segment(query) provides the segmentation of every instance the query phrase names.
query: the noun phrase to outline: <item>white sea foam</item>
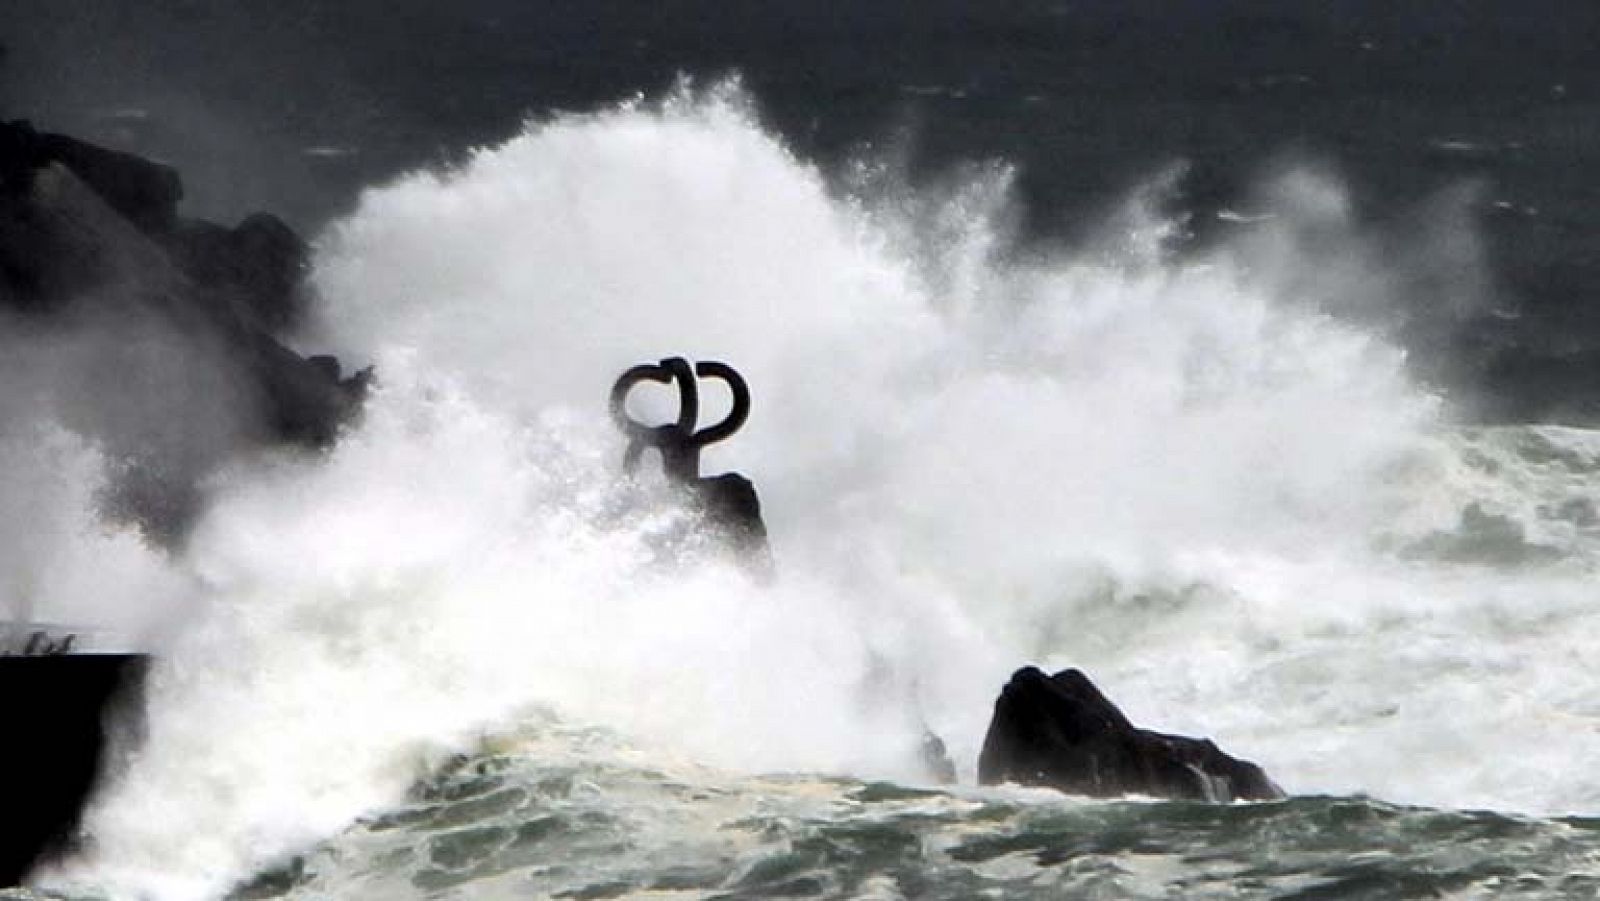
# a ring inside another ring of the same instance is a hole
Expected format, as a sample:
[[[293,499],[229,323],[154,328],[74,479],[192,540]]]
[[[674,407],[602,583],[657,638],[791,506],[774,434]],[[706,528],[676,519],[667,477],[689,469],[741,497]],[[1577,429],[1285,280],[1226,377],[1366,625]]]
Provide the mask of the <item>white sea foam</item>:
[[[542,121],[448,172],[419,173],[373,191],[319,242],[320,332],[304,339],[381,373],[365,419],[326,455],[241,463],[222,479],[177,566],[208,600],[154,672],[145,750],[90,811],[91,849],[48,877],[145,897],[200,897],[394,799],[432,757],[536,704],[713,766],[919,776],[907,751],[924,721],[945,737],[968,780],[995,691],[1017,665],[1084,666],[1141,724],[1212,735],[1298,792],[1368,792],[1397,801],[1541,811],[1594,808],[1600,785],[1584,768],[1600,749],[1592,679],[1581,658],[1600,626],[1587,607],[1588,556],[1580,525],[1536,536],[1562,543],[1558,563],[1506,570],[1404,552],[1483,498],[1491,515],[1538,518],[1503,492],[1504,472],[1469,466],[1434,400],[1408,383],[1402,354],[1379,335],[1292,295],[1273,265],[1293,241],[1259,241],[1203,261],[1172,262],[1140,231],[1115,254],[1015,248],[1002,229],[1009,206],[1004,169],[940,195],[845,193],[761,128],[736,88]],[[719,562],[663,570],[648,563],[666,510],[625,518],[615,476],[621,445],[603,416],[609,381],[626,366],[672,354],[726,360],[746,374],[756,401],[745,432],[706,454],[707,471],[743,470],[761,489],[781,577],[764,588]],[[1286,202],[1260,227],[1293,229],[1306,212]],[[1342,227],[1335,188],[1316,211],[1319,228]],[[1508,451],[1528,480],[1551,474]]]

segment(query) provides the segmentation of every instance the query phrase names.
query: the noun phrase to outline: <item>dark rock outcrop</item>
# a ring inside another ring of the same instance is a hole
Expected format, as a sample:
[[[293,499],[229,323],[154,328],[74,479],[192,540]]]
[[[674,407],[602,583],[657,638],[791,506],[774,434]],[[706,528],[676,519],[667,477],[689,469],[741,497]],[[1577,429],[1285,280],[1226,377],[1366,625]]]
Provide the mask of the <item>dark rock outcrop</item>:
[[[297,323],[303,311],[302,280],[309,267],[309,248],[284,222],[268,213],[250,214],[233,229],[198,220],[185,220],[174,230],[168,244],[178,265],[197,284],[202,286],[218,301],[227,305],[231,314],[255,330],[269,334],[280,334]]]
[[[763,578],[770,578],[774,571],[767,534],[756,489],[751,480],[738,473],[726,473],[721,475],[694,479],[688,485],[692,497],[703,513],[702,527],[716,540],[732,550],[753,572]]]
[[[136,522],[153,538],[176,542],[193,518],[203,478],[235,453],[267,445],[326,446],[360,406],[371,372],[345,377],[334,357],[303,358],[278,341],[303,309],[307,246],[277,218],[257,213],[233,228],[180,217],[181,182],[172,168],[66,137],[36,131],[25,122],[0,123],[0,383],[0,414],[49,416],[89,439],[106,455],[111,481],[101,499],[105,515]],[[0,744],[0,770],[21,775],[8,800],[16,813],[0,825],[0,888],[17,884],[41,857],[66,852],[74,846],[81,809],[97,778],[117,763],[107,758],[112,728],[131,743],[139,739],[146,656],[77,653],[70,635],[54,642],[31,638],[20,648],[0,647],[0,699],[11,719],[26,729]]]
[[[371,373],[344,378],[333,358],[307,359],[285,347],[277,337],[296,322],[303,305],[307,245],[277,218],[258,213],[233,228],[178,217],[181,181],[165,166],[13,122],[0,124],[0,312],[23,324],[36,345],[74,347],[79,357],[61,365],[71,389],[52,384],[57,393],[71,396],[68,425],[91,436],[115,458],[120,478],[111,490],[112,511],[139,521],[159,536],[181,533],[198,481],[231,453],[262,444],[326,445],[359,406]]]
[[[149,659],[139,655],[105,654],[57,654],[44,656],[0,656],[0,702],[14,728],[0,744],[0,772],[8,773],[7,816],[0,818],[0,889],[18,885],[41,857],[70,850],[76,842],[80,812],[98,776],[114,762],[107,760],[108,738],[113,725],[130,738],[138,737],[143,725],[142,686]]]
[[[1017,671],[998,697],[979,761],[979,781],[983,784],[1013,783],[1054,788],[1073,794],[1102,797],[1136,794],[1163,798],[1219,802],[1280,799],[1285,794],[1256,764],[1229,756],[1209,740],[1170,735],[1137,728],[1079,670],[1069,669],[1050,676],[1031,666]]]
[[[103,148],[62,135],[37,132],[25,120],[0,124],[0,178],[9,186],[26,182],[28,174],[57,162],[68,168],[121,216],[140,229],[149,232],[165,232],[177,224],[177,205],[182,196],[181,180],[174,169],[133,155]]]

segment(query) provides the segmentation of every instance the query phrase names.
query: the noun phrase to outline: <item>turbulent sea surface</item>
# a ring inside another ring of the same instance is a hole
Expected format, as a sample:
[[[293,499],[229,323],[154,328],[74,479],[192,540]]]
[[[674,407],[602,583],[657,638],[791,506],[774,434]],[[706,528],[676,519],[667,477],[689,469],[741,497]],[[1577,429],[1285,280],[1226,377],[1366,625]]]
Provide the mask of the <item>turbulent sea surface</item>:
[[[359,14],[308,3],[297,20],[261,9],[261,41],[350,42],[341,86],[320,101],[291,73],[262,69],[300,103],[254,146],[293,144],[300,172],[266,168],[316,238],[313,320],[295,342],[381,374],[363,417],[326,453],[260,453],[212,474],[192,534],[166,551],[99,517],[96,499],[118,464],[43,407],[0,426],[0,496],[10,517],[0,560],[32,617],[99,624],[156,653],[144,740],[125,752],[88,810],[83,848],[42,868],[18,897],[119,898],[1591,898],[1600,895],[1599,446],[1587,373],[1599,200],[1578,173],[1595,158],[1593,60],[1564,48],[1594,22],[1532,31],[1543,51],[1497,78],[1475,31],[1416,31],[1410,20],[1238,20],[1256,56],[1238,59],[1147,16],[1120,30],[1107,11],[983,15],[965,24],[938,3],[913,43],[871,16],[846,22],[878,55],[829,44],[827,23],[791,21],[797,63],[745,64],[769,38],[676,17],[654,42],[565,22],[545,44],[517,13],[480,2],[453,32],[417,3],[413,22],[350,37]],[[992,699],[1015,667],[1082,667],[1141,726],[1202,736],[1263,765],[1293,799],[1233,806],[1083,799],[974,782]],[[653,480],[623,483],[605,392],[625,367],[673,354],[731,362],[755,395],[749,425],[706,455],[707,472],[744,471],[760,487],[779,577],[763,585],[709,549],[662,552],[682,515]],[[130,64],[127,96],[84,98],[43,77],[14,92],[43,127],[113,121],[131,149],[173,146],[216,95],[162,93],[153,70]],[[230,35],[253,20],[163,3],[170,52],[187,59],[179,25]],[[925,727],[944,738],[961,780],[934,787],[916,752]],[[368,54],[397,42],[436,68],[373,77]],[[1430,52],[1470,72],[1477,94],[1450,102],[1457,81],[1424,66]],[[227,210],[236,197],[199,172],[194,204]],[[78,19],[66,14],[36,27],[64,43]],[[595,50],[566,70],[547,62],[575,45]],[[1087,48],[1064,62],[1040,32]],[[1156,63],[1194,62],[1194,85]]]
[[[1232,806],[1067,800],[1053,793],[971,789],[939,790],[837,777],[782,775],[738,778],[689,766],[671,767],[600,735],[536,729],[519,740],[497,739],[480,753],[461,757],[412,792],[404,805],[365,820],[339,839],[259,877],[235,897],[740,898],[1209,898],[1592,897],[1600,888],[1594,866],[1600,846],[1600,822],[1579,818],[1540,820],[1499,813],[1402,807],[1366,798],[1302,797],[1280,803]]]

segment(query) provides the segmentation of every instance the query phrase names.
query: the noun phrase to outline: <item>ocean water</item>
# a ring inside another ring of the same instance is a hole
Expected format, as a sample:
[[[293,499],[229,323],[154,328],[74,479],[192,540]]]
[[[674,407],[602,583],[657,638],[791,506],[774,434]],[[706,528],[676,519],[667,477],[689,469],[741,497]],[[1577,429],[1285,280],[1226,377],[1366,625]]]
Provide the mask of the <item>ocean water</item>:
[[[384,373],[364,418],[328,453],[245,459],[215,477],[193,535],[177,553],[136,552],[122,533],[64,528],[39,572],[80,571],[113,547],[133,574],[97,592],[107,609],[150,611],[138,632],[157,649],[145,742],[90,806],[86,850],[39,873],[36,886],[72,897],[212,898],[267,872],[246,894],[315,897],[765,895],[903,897],[1076,892],[1109,896],[1379,897],[1593,892],[1600,714],[1586,660],[1600,624],[1592,606],[1600,434],[1565,426],[1464,426],[1407,372],[1404,353],[1361,308],[1385,273],[1350,263],[1362,241],[1340,186],[1314,171],[1286,171],[1264,193],[1280,200],[1251,231],[1207,255],[1171,255],[1161,178],[1133,192],[1090,247],[1018,248],[1007,168],[986,166],[934,188],[909,186],[872,160],[830,176],[759,124],[754,97],[724,82],[543,121],[449,169],[419,172],[371,190],[317,242],[317,319],[302,340]],[[1013,667],[1084,667],[1139,723],[1207,736],[1264,765],[1298,800],[1221,809],[971,787],[992,697]],[[707,471],[743,470],[761,485],[780,578],[763,586],[711,552],[664,563],[658,542],[679,516],[654,487],[619,484],[620,445],[601,403],[616,371],[669,351],[738,365],[757,398],[748,428],[707,455]],[[965,785],[931,789],[914,752],[924,724],[947,741]],[[19,444],[36,465],[92,466],[92,447]],[[85,516],[81,479],[61,478],[37,503]]]
[[[42,868],[18,897],[115,898],[1496,898],[1600,895],[1600,684],[1589,661],[1600,634],[1593,582],[1600,559],[1600,434],[1578,417],[1484,416],[1476,327],[1503,320],[1491,343],[1512,344],[1532,306],[1504,283],[1505,246],[1529,238],[1483,217],[1503,195],[1446,180],[1374,218],[1366,182],[1317,154],[1288,153],[1232,174],[1243,186],[1207,206],[1193,194],[1202,163],[1153,160],[1065,230],[1040,225],[1038,175],[1003,155],[916,162],[895,142],[839,148],[795,128],[760,75],[702,78],[565,112],[543,109],[491,141],[376,179],[317,228],[312,316],[296,344],[381,373],[364,416],[327,452],[253,454],[210,476],[192,534],[165,551],[96,513],[118,464],[62,420],[38,385],[4,394],[0,492],[13,523],[0,550],[27,619],[95,623],[157,653],[141,745],[127,748],[87,811],[83,849]],[[1047,791],[975,786],[975,762],[994,697],[1013,669],[1081,667],[1141,726],[1202,736],[1263,765],[1292,799],[1234,806],[1074,799]],[[760,487],[779,577],[762,584],[711,548],[664,549],[684,517],[656,481],[619,479],[622,444],[603,408],[617,372],[672,353],[734,364],[755,396],[745,430],[706,453],[707,472],[743,471]],[[925,727],[944,738],[959,784],[934,786],[916,751]],[[894,90],[961,101],[948,79],[899,82]],[[1444,157],[1524,153],[1444,139]]]
[[[1479,420],[1593,422],[1600,413],[1600,325],[1588,300],[1600,271],[1600,194],[1591,175],[1600,164],[1600,77],[1593,48],[1600,42],[1600,7],[1568,0],[1458,0],[1404,8],[1378,0],[1263,5],[1252,0],[1181,4],[1144,0],[1009,0],[981,5],[950,0],[876,0],[843,8],[790,1],[732,6],[701,0],[519,3],[514,0],[281,0],[277,2],[62,0],[0,5],[0,113],[172,163],[184,174],[186,213],[229,222],[268,209],[310,235],[353,209],[362,190],[419,168],[459,162],[470,148],[509,141],[527,118],[602,108],[630,96],[662,97],[683,74],[709,81],[737,72],[759,103],[763,124],[805,159],[833,174],[863,155],[901,168],[914,183],[940,183],[960,168],[1000,161],[1015,168],[1015,215],[1021,240],[1092,242],[1109,210],[1160,172],[1173,172],[1186,242],[1214,247],[1267,204],[1260,188],[1284,168],[1313,165],[1338,180],[1383,267],[1405,279],[1403,313],[1414,320],[1403,342],[1428,382],[1447,387],[1462,414]],[[1461,208],[1481,246],[1472,256],[1486,271],[1460,279],[1461,255],[1429,268],[1407,267],[1390,252],[1412,248],[1441,203]]]

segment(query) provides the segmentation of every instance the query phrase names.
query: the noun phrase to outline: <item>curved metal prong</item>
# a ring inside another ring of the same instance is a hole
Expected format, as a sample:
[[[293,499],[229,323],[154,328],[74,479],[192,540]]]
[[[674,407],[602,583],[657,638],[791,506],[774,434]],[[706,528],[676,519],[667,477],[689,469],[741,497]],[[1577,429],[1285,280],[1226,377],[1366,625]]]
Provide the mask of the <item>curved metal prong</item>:
[[[698,388],[693,370],[687,360],[680,357],[673,357],[660,360],[660,367],[671,374],[678,384],[680,396],[680,405],[677,426],[682,436],[688,437],[693,434],[698,419],[699,405]]]
[[[631,438],[636,438],[648,432],[652,427],[634,420],[627,414],[626,405],[627,396],[635,385],[643,381],[652,381],[669,385],[675,376],[672,372],[663,366],[655,364],[640,364],[627,369],[615,382],[611,391],[609,408],[611,417],[618,428]]]
[[[731,367],[719,361],[701,361],[696,366],[695,372],[699,377],[719,379],[728,385],[732,398],[732,407],[727,417],[716,425],[693,433],[689,440],[696,446],[701,447],[724,440],[738,431],[745,422],[749,414],[750,400],[748,388],[742,377]]]

